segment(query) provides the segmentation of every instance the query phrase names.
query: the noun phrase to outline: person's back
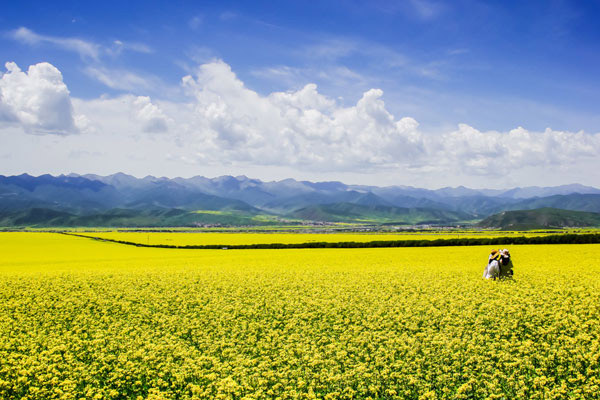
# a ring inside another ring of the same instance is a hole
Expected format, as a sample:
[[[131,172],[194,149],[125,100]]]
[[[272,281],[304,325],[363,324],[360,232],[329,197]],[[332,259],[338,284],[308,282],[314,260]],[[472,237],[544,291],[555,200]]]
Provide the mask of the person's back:
[[[501,254],[499,250],[493,249],[488,258],[488,264],[485,269],[483,275],[483,279],[497,279],[500,275],[500,264]]]
[[[513,275],[513,265],[511,257],[508,249],[504,249],[500,252],[501,256],[499,262],[499,278],[511,278]]]

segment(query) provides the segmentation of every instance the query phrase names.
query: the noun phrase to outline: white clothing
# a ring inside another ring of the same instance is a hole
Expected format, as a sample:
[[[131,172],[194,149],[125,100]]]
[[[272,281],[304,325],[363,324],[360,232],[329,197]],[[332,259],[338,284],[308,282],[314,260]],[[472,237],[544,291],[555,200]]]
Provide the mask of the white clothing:
[[[492,260],[486,267],[484,270],[483,277],[485,279],[495,279],[499,277],[500,271],[500,266],[498,261],[496,260]]]

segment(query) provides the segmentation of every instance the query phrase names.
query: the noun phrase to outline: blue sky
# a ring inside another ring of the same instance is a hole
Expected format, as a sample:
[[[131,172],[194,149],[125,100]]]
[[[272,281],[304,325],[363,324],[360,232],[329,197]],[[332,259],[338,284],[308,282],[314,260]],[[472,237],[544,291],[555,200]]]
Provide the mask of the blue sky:
[[[0,102],[0,130],[5,150],[0,151],[0,173],[34,172],[113,172],[106,165],[138,175],[249,174],[263,179],[298,178],[344,180],[359,183],[489,186],[526,185],[549,179],[548,184],[579,182],[593,184],[599,176],[581,173],[582,168],[594,168],[600,129],[600,1],[458,1],[409,0],[401,1],[158,2],[60,2],[60,7],[46,2],[7,5],[0,16],[0,61],[15,63],[31,86],[29,94],[46,93],[27,68],[46,62],[58,71],[45,69],[44,78],[58,72],[62,81],[39,105],[28,110],[7,78],[3,88],[5,106]],[[33,145],[43,157],[28,162],[10,162]],[[148,150],[135,161],[125,152],[115,155],[104,142],[137,152]],[[63,116],[59,122],[34,113],[44,106]],[[147,164],[147,158],[162,158],[164,163]],[[470,147],[461,151],[443,147],[449,145]],[[561,156],[546,153],[569,147]],[[161,156],[166,143],[177,143]],[[266,152],[264,144],[279,141]],[[354,154],[359,146],[365,147],[363,154]],[[69,108],[52,109],[68,102]],[[265,103],[253,110],[252,102]],[[255,114],[264,118],[252,123]],[[271,154],[282,148],[279,158]],[[548,168],[556,170],[548,179]]]

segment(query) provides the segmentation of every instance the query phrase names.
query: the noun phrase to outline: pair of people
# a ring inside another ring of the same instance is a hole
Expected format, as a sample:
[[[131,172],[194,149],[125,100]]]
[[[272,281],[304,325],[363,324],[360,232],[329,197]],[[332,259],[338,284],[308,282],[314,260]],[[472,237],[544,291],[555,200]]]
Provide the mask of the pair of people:
[[[484,271],[483,276],[484,280],[485,279],[512,278],[513,274],[513,266],[509,250],[507,249],[500,250],[494,249],[490,254],[488,259],[488,263]]]

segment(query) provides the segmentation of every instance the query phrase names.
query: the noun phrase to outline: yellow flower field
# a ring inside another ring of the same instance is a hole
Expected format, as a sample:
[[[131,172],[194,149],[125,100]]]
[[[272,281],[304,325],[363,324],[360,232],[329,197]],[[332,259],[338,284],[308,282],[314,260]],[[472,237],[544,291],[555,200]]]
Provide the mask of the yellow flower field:
[[[442,232],[394,233],[216,233],[194,232],[139,232],[117,231],[98,231],[96,232],[77,232],[82,235],[124,241],[149,245],[173,245],[177,246],[196,245],[237,245],[283,243],[288,244],[320,242],[359,242],[405,240],[428,240],[458,238],[465,238],[533,236],[543,236],[559,234],[561,232],[522,232],[488,231]]]
[[[132,247],[51,233],[0,233],[0,399],[339,399],[531,398],[535,399],[600,398],[600,268],[597,261],[600,245],[547,245],[510,247],[515,266],[515,281],[487,282],[480,278],[490,250],[489,246],[422,248],[244,250],[186,250]]]

